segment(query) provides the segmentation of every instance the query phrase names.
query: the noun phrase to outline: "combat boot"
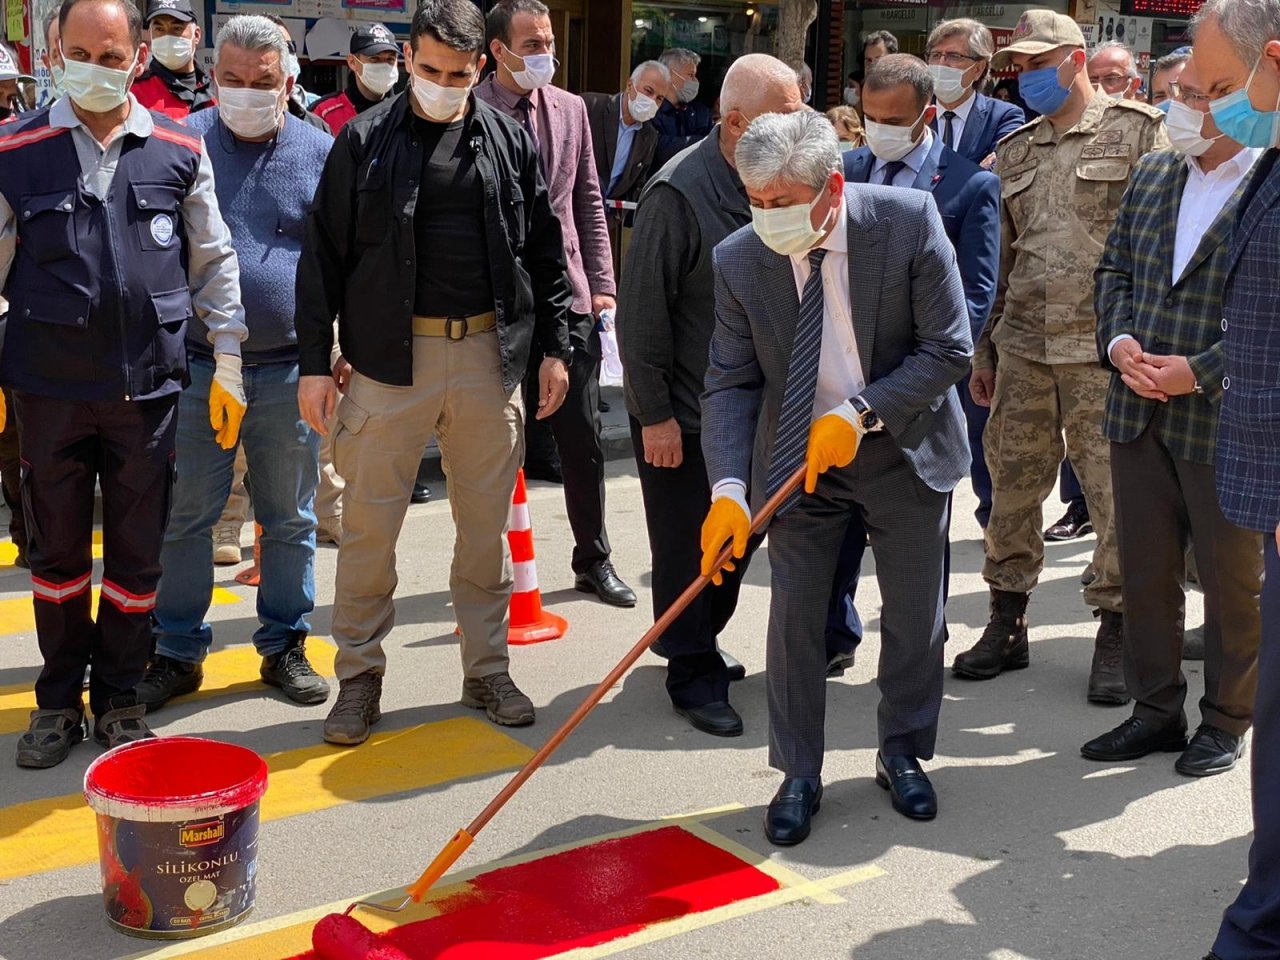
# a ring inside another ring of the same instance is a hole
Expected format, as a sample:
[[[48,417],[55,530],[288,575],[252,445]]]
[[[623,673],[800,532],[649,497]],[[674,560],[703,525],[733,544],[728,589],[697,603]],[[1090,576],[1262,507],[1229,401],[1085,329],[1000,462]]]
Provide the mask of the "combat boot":
[[[350,679],[340,680],[338,698],[323,724],[323,737],[327,742],[342,745],[359,745],[369,738],[371,726],[381,721],[380,702],[383,677],[370,669]]]
[[[958,655],[953,664],[954,674],[967,679],[980,680],[992,679],[1005,670],[1023,669],[1029,666],[1028,620],[1026,614],[1029,594],[991,588],[990,620],[981,637],[971,649]]]
[[[1102,610],[1100,624],[1095,641],[1095,647],[1088,686],[1088,701],[1095,704],[1120,705],[1128,703],[1130,699],[1123,671],[1124,625],[1123,614]]]

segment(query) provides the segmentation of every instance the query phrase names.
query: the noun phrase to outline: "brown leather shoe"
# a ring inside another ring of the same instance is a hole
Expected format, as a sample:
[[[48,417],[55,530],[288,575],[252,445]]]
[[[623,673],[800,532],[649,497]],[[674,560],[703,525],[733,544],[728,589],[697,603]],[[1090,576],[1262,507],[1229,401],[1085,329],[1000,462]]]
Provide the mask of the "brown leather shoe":
[[[994,678],[1004,671],[1026,668],[1029,664],[1028,621],[1026,614],[1029,594],[1006,591],[991,588],[990,619],[981,637],[971,649],[956,656],[953,665],[954,674],[965,679],[982,680]]]
[[[367,671],[352,678],[340,681],[338,697],[323,725],[323,737],[326,742],[342,745],[357,745],[367,740],[372,726],[381,720],[380,697],[382,689],[382,676],[372,671]]]
[[[1095,641],[1095,647],[1088,687],[1088,702],[1105,705],[1125,705],[1130,699],[1123,668],[1124,623],[1123,614],[1102,610],[1100,624]]]
[[[461,702],[464,706],[485,710],[489,719],[494,723],[505,726],[530,726],[536,718],[532,701],[518,689],[508,673],[504,672],[480,678],[465,678]]]

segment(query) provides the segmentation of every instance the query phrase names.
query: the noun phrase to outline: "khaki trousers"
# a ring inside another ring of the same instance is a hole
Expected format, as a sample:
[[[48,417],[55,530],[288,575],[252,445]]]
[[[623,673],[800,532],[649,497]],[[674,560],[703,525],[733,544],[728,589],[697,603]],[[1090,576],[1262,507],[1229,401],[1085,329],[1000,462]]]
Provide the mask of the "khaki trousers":
[[[999,357],[994,395],[984,438],[985,457],[992,479],[992,509],[985,536],[986,556],[983,574],[988,585],[1009,592],[1028,593],[1036,586],[1044,561],[1042,504],[1054,489],[1064,448],[1081,483],[1097,539],[1093,559],[1096,578],[1083,592],[1088,606],[1119,613],[1122,605],[1110,467],[1110,445],[1102,430],[1110,373],[1096,364],[1045,364],[1004,352]]]
[[[337,472],[333,463],[333,431],[331,427],[330,434],[322,439],[319,458],[319,479],[315,499],[315,512],[318,520],[342,517],[341,497],[344,487],[344,480]]]
[[[413,337],[413,386],[391,386],[354,373],[346,394],[339,401],[333,440],[334,464],[346,483],[343,498],[344,535],[338,553],[332,632],[337,645],[336,674],[341,681],[367,671],[386,673],[382,641],[394,626],[395,550],[423,450],[433,434],[440,447],[456,534],[449,586],[460,631],[464,677],[477,678],[508,671],[507,612],[514,577],[506,536],[516,474],[523,457],[523,406],[519,385],[510,393],[503,389],[497,334],[491,331],[456,341],[430,337]]]

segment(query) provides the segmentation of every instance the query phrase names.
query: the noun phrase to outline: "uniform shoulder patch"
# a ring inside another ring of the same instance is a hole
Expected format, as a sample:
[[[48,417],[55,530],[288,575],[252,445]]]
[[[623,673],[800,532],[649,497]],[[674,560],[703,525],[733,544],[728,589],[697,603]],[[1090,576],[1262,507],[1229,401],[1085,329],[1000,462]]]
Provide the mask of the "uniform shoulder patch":
[[[1117,101],[1115,105],[1123,109],[1138,112],[1145,115],[1150,120],[1163,122],[1165,118],[1165,114],[1156,107],[1149,104],[1126,99]]]
[[[1040,122],[1042,118],[1038,117],[1025,123],[1006,135],[997,142],[997,147],[1001,147],[1009,143],[1015,138],[1024,133],[1029,132],[1035,128]]]

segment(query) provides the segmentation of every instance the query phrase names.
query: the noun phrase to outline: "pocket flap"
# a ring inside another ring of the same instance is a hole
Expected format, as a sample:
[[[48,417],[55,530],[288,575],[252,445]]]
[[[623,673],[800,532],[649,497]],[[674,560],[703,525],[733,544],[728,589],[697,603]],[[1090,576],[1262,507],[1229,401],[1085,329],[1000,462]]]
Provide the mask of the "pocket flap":
[[[503,181],[503,191],[509,201],[513,203],[524,203],[524,196],[519,184],[513,181]]]
[[[44,194],[23,196],[21,200],[21,217],[23,221],[28,221],[42,213],[53,212],[69,215],[74,212],[75,199],[75,192],[67,190]]]
[[[353,401],[349,395],[344,395],[339,402],[336,413],[338,419],[346,430],[353,434],[359,434],[366,424],[369,417],[369,413]]]
[[[1082,180],[1112,182],[1123,181],[1129,178],[1130,172],[1130,163],[1126,160],[1116,160],[1099,160],[1076,163],[1076,176]]]
[[[1009,178],[1002,178],[1000,192],[1002,198],[1008,198],[1021,192],[1031,185],[1035,178],[1037,171],[1036,166]]]
[[[21,314],[23,318],[37,322],[83,329],[87,326],[92,300],[88,297],[77,294],[62,295],[38,291],[27,291],[22,297]]]
[[[151,300],[157,323],[162,325],[183,323],[191,319],[193,315],[190,293],[185,287],[177,290],[151,294]]]
[[[144,182],[131,184],[131,190],[136,206],[145,211],[164,212],[172,213],[177,212],[186,190],[181,184],[171,183]]]

